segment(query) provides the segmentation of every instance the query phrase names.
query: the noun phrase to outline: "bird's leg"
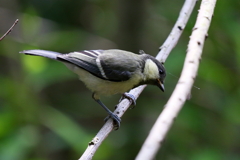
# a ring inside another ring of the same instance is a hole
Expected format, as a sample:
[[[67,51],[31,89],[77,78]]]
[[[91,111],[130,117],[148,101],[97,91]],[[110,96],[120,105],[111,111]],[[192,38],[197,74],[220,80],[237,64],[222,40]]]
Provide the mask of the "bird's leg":
[[[110,118],[112,118],[114,121],[114,129],[116,130],[121,127],[120,126],[121,121],[120,117],[119,117],[107,108],[99,99],[95,99],[95,101],[99,104],[107,111],[108,115],[104,120],[105,122]]]
[[[97,99],[94,97],[94,93],[93,95],[93,98],[96,102],[102,106],[104,110],[106,110],[109,115],[104,119],[105,123],[109,118],[112,118],[114,121],[114,129],[116,130],[121,127],[120,126],[121,121],[120,117],[119,117],[107,108],[100,100],[101,99]]]
[[[129,99],[131,102],[133,106],[129,109],[133,109],[136,105],[136,100],[135,96],[129,93],[125,92],[122,96],[119,101],[120,102],[125,98]]]

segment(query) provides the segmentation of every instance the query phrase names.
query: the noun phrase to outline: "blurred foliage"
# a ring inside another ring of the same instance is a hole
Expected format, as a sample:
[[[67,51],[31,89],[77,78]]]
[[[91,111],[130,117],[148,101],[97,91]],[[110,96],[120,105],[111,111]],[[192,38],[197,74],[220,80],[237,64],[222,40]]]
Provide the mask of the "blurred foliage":
[[[103,120],[106,115],[105,111],[91,98],[91,94],[79,80],[77,76],[60,63],[45,58],[28,56],[18,54],[19,51],[29,49],[43,49],[56,51],[64,53],[72,51],[88,49],[104,49],[117,48],[137,53],[141,49],[150,54],[156,55],[159,47],[164,42],[176,20],[184,0],[178,0],[166,1],[162,0],[143,1],[115,0],[111,1],[105,0],[74,0],[70,1],[62,0],[0,0],[0,32],[2,36],[16,19],[20,20],[13,32],[0,42],[0,160],[76,160],[81,156],[92,137],[96,134],[103,124]],[[198,76],[195,83],[196,87],[192,89],[191,99],[187,102],[171,129],[156,159],[177,160],[240,160],[240,154],[240,59],[240,15],[239,11],[240,1],[218,1],[209,33],[209,37],[206,41]],[[162,93],[157,87],[148,86],[138,100],[136,109],[127,111],[122,120],[122,125],[118,131],[112,132],[97,152],[94,158],[100,160],[113,159],[117,160],[128,159],[134,159],[155,121],[171,94],[177,82],[176,76],[180,75],[186,52],[188,40],[195,21],[200,2],[199,1],[178,44],[165,63],[168,74],[165,84],[166,92]],[[113,110],[119,99],[120,95],[103,98],[103,102]]]

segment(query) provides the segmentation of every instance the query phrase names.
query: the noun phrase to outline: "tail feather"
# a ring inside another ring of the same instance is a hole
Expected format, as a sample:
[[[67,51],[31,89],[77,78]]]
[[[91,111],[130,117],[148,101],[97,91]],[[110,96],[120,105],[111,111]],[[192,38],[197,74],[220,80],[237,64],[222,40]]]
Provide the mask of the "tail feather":
[[[58,55],[61,55],[61,53],[51,51],[41,50],[25,50],[18,53],[20,53],[26,54],[27,55],[40,56],[56,60]]]

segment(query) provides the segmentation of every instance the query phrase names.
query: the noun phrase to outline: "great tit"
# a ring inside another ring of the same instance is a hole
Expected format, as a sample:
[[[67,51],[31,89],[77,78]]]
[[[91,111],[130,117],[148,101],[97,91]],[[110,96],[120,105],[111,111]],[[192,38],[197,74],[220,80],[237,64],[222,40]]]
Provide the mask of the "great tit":
[[[67,67],[78,75],[80,80],[93,92],[92,98],[105,109],[109,115],[108,117],[112,118],[116,123],[117,129],[120,125],[121,119],[115,114],[108,109],[100,100],[100,96],[113,95],[119,93],[128,98],[131,99],[134,104],[136,103],[134,96],[124,93],[135,87],[145,84],[149,84],[158,86],[164,92],[164,85],[163,85],[166,74],[163,64],[150,55],[144,53],[140,54],[135,54],[131,52],[121,50],[113,49],[109,50],[85,50],[76,52],[72,52],[67,54],[62,54],[57,52],[42,50],[26,50],[19,52],[27,55],[40,56],[45,57],[63,62]]]

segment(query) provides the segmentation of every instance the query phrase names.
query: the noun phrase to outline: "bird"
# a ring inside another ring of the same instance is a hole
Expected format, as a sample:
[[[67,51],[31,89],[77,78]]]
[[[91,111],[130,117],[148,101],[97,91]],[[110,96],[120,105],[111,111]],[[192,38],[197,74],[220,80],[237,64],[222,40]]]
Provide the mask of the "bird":
[[[142,51],[138,54],[127,51],[117,49],[97,50],[89,50],[75,51],[65,54],[57,52],[37,49],[31,50],[24,50],[18,53],[26,54],[24,55],[40,56],[48,58],[62,62],[72,71],[78,75],[80,80],[86,85],[86,87],[92,91],[92,98],[101,106],[105,109],[108,114],[107,118],[112,118],[116,129],[120,128],[121,119],[109,109],[104,105],[100,99],[101,96],[107,96],[117,94],[123,94],[123,96],[131,100],[132,104],[136,104],[136,100],[134,96],[126,92],[133,88],[137,87],[144,84],[154,85],[157,86],[164,92],[164,80],[166,76],[166,71],[164,65],[152,56]]]

